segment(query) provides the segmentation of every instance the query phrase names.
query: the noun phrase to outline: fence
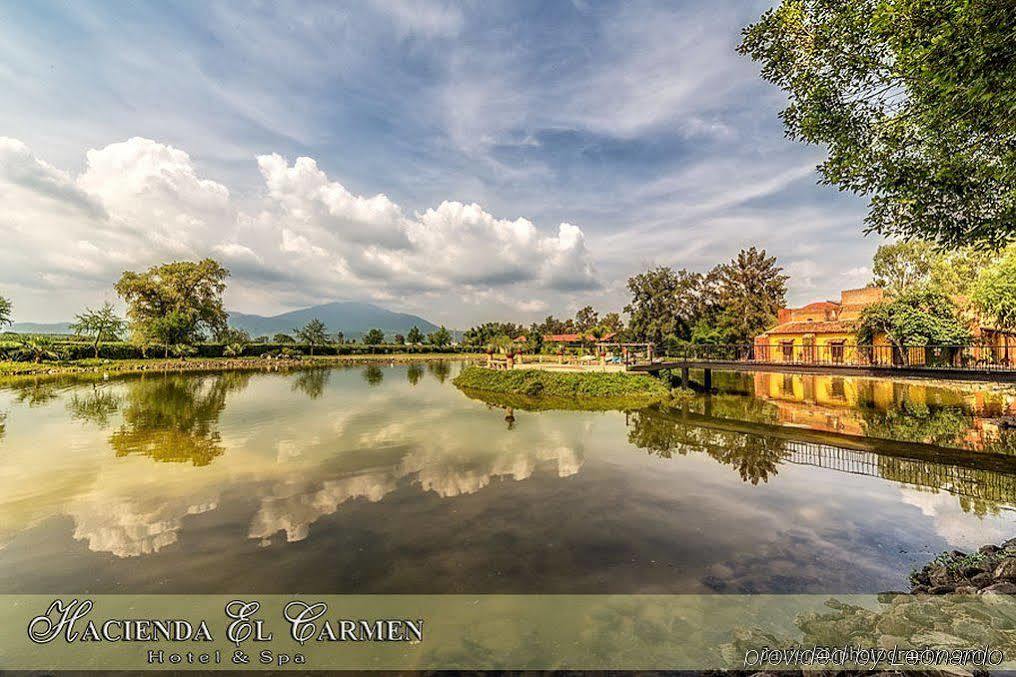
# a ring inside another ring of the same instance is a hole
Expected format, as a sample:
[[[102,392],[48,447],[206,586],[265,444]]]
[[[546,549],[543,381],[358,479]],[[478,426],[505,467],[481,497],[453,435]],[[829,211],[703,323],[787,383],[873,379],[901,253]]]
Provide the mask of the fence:
[[[815,345],[785,342],[787,343],[720,345],[689,345],[677,347],[668,352],[670,357],[686,360],[751,362],[767,364],[832,365],[867,367],[875,366],[882,367],[956,369],[990,371],[1016,371],[1016,346],[1010,342],[986,343],[972,343],[967,345],[931,346],[858,345],[838,342]]]

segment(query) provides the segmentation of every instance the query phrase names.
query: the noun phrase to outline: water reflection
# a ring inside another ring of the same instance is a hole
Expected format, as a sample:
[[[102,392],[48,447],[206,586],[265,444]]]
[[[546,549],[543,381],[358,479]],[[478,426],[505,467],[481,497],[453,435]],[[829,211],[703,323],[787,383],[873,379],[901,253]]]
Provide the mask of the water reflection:
[[[376,386],[381,384],[384,378],[384,373],[379,365],[369,365],[363,369],[363,378],[366,383],[371,386]]]
[[[923,446],[885,446],[877,453],[817,442],[808,435],[786,428],[782,438],[774,437],[771,429],[760,428],[760,433],[746,432],[746,426],[740,426],[738,431],[722,430],[729,423],[721,417],[689,417],[688,412],[669,411],[654,408],[630,413],[626,418],[629,429],[629,442],[634,446],[664,458],[696,452],[706,454],[718,462],[736,469],[742,480],[756,484],[767,481],[777,474],[781,464],[809,465],[840,472],[878,477],[922,489],[943,490],[956,495],[963,511],[979,515],[998,515],[1016,505],[1016,463],[1006,458],[991,459],[966,456]],[[728,409],[729,399],[717,398],[712,411]],[[930,460],[945,455],[952,459],[953,463]]]
[[[312,369],[299,372],[293,379],[293,390],[302,392],[308,396],[312,400],[321,397],[328,382],[331,370],[326,368]]]
[[[188,462],[196,466],[206,466],[225,451],[216,425],[225,407],[227,393],[245,388],[250,376],[242,372],[227,372],[213,377],[197,378],[181,375],[166,375],[139,379],[132,384],[125,395],[122,425],[109,438],[110,445],[118,457],[134,454],[142,455],[161,462]],[[102,419],[92,421],[101,426]]]
[[[41,402],[0,386],[0,411],[7,412],[0,466],[0,589],[18,591],[58,589],[208,591],[236,588],[285,592],[311,584],[320,591],[544,591],[548,592],[754,590],[867,590],[890,585],[916,562],[899,553],[998,540],[995,530],[1010,526],[1016,488],[1003,467],[945,456],[909,457],[797,438],[807,430],[784,426],[776,400],[733,393],[694,400],[685,411],[532,411],[526,402],[474,401],[447,383],[452,363],[381,367],[381,380],[371,385],[364,367],[259,374],[147,375],[100,382],[54,381]]]
[[[844,377],[758,373],[727,378],[722,392],[743,392],[748,396],[741,398],[746,408],[741,416],[752,421],[750,409],[760,402],[768,403],[770,412],[767,416],[781,423],[856,435],[925,443],[996,453],[1016,454],[1016,433],[1007,423],[1016,416],[1016,393],[1012,389],[992,391],[988,386],[969,391],[927,384]]]

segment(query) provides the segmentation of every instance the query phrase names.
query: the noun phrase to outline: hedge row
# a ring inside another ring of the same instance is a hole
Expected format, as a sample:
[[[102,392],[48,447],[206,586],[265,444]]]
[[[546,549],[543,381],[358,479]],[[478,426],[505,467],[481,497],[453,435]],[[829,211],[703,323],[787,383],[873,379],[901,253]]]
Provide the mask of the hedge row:
[[[454,353],[469,352],[467,348],[448,346],[443,348],[429,345],[405,345],[389,344],[372,346],[360,344],[333,344],[315,346],[313,352],[315,356],[354,355]],[[99,349],[99,357],[106,359],[135,359],[164,357],[164,349],[160,346],[149,346],[144,355],[140,347],[126,342],[112,342],[102,344]],[[297,344],[253,343],[244,345],[242,356],[259,356],[287,351],[291,353],[310,354],[310,346]],[[74,360],[95,357],[92,344],[70,341],[54,341],[46,346],[62,358]],[[194,347],[196,357],[224,357],[226,344],[199,344]],[[21,347],[17,342],[0,342],[0,355],[13,353]]]

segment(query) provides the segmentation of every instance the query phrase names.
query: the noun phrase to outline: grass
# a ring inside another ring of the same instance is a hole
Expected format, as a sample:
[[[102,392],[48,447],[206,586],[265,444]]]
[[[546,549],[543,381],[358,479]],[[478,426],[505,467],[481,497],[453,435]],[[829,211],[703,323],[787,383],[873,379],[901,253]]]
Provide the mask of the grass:
[[[201,371],[304,367],[370,362],[414,362],[430,360],[457,360],[480,359],[483,355],[431,353],[409,354],[347,355],[335,356],[304,356],[298,359],[266,359],[262,357],[209,357],[126,359],[116,360],[91,358],[77,360],[49,361],[38,363],[26,362],[0,361],[0,376],[88,374],[93,373],[132,373],[148,371]]]
[[[670,397],[670,390],[662,381],[647,375],[623,373],[567,373],[528,369],[499,371],[468,365],[453,382],[468,395],[488,401],[490,393],[497,394],[503,402],[513,401],[515,406],[526,409],[561,408],[576,409],[624,409],[637,408],[665,400]]]

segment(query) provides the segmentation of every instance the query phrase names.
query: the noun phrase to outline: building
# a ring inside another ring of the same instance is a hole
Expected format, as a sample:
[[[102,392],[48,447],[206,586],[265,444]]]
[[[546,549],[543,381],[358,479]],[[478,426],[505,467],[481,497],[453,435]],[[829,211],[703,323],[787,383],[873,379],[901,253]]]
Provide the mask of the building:
[[[598,338],[593,338],[590,334],[576,333],[552,334],[547,334],[542,337],[545,344],[549,343],[560,344],[571,347],[576,347],[593,343],[609,342],[617,336],[616,332],[609,332]]]
[[[842,291],[840,301],[822,301],[811,303],[800,308],[784,308],[779,311],[777,325],[755,337],[756,359],[767,361],[820,361],[833,363],[851,361],[857,345],[856,336],[857,326],[864,308],[882,300],[886,294],[882,289],[874,287]]]
[[[955,366],[975,366],[980,363],[996,365],[1016,365],[1016,333],[989,326],[981,320],[965,298],[953,299],[968,322],[973,342],[968,351],[948,348],[908,348],[906,358],[882,335],[875,336],[871,346],[858,347],[856,334],[863,310],[885,298],[885,291],[875,286],[842,291],[840,300],[814,302],[800,308],[784,308],[779,311],[776,325],[756,337],[754,341],[754,359],[761,361],[782,362],[869,364],[912,364],[949,363]]]

